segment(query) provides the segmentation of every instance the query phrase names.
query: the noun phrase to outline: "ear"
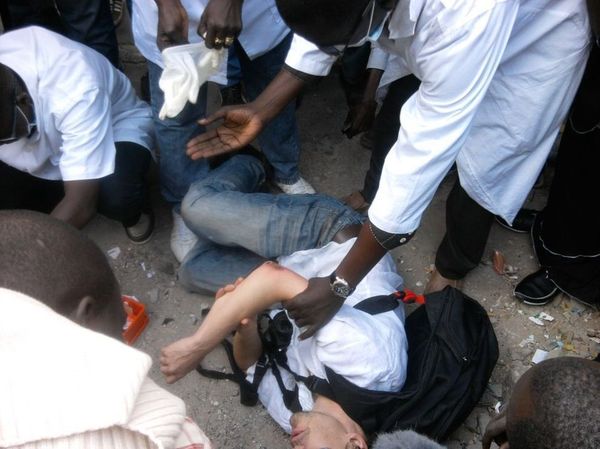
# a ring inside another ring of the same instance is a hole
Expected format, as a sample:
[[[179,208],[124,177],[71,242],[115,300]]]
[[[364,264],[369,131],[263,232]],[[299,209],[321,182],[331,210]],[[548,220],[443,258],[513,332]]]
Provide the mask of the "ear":
[[[81,325],[84,326],[92,320],[94,310],[96,307],[96,300],[91,296],[87,295],[78,302],[76,309],[72,312],[71,316],[72,320]]]
[[[348,433],[347,435],[348,439],[348,443],[346,444],[346,448],[357,449],[368,449],[368,445],[363,436],[357,433]]]

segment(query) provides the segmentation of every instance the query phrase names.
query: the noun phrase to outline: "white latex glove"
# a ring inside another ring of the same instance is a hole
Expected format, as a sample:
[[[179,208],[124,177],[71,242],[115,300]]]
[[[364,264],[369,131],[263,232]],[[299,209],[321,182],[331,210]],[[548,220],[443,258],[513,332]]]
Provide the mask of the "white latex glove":
[[[195,104],[200,87],[218,70],[226,51],[208,49],[203,42],[169,47],[162,51],[164,68],[159,81],[159,86],[164,94],[164,103],[159,113],[159,117],[162,121],[167,117],[175,117],[182,111],[188,101]]]

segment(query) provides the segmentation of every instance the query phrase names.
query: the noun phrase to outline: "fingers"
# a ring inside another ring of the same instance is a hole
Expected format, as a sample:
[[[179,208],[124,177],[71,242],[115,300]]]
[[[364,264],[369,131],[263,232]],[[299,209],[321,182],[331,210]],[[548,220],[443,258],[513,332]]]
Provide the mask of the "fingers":
[[[304,340],[311,337],[319,330],[320,326],[309,326],[299,337],[300,340]]]
[[[196,160],[204,158],[208,158],[233,151],[234,149],[228,144],[221,141],[217,132],[213,130],[214,131],[209,131],[193,139],[187,145],[186,153],[192,160]]]
[[[198,33],[204,40],[207,48],[218,50],[222,48],[228,48],[233,44],[240,30],[229,27],[225,25],[210,23],[210,18],[209,20],[204,13],[198,27]]]

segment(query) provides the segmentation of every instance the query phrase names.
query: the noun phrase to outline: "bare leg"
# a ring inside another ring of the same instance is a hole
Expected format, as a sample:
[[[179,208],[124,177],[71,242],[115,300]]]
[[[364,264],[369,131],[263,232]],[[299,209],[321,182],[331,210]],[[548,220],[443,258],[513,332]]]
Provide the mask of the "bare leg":
[[[255,317],[258,313],[279,302],[285,302],[305,290],[308,284],[306,280],[297,274],[272,262],[267,262],[255,270],[233,290],[227,293],[217,300],[209,313],[199,328],[192,336],[186,337],[162,349],[160,360],[161,370],[165,376],[167,383],[173,383],[184,376],[198,365],[205,356],[211,351],[230,333],[237,328],[243,320],[249,317]],[[250,360],[239,360],[246,362]]]

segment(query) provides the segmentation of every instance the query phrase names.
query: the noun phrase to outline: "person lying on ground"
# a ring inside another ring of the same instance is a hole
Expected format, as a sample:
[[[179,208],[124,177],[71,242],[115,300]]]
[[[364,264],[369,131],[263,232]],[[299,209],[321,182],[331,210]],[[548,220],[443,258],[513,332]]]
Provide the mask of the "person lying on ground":
[[[371,315],[346,304],[332,320],[312,338],[302,342],[298,340],[299,331],[294,325],[290,343],[286,350],[289,372],[282,370],[285,386],[298,385],[298,399],[303,412],[293,413],[286,407],[274,371],[266,371],[258,387],[258,395],[270,414],[290,435],[293,447],[315,448],[330,447],[349,447],[366,448],[368,439],[361,427],[335,402],[325,396],[315,395],[300,381],[296,382],[291,373],[306,377],[312,375],[322,378],[327,378],[326,367],[361,387],[382,391],[400,391],[406,376],[407,345],[403,325],[403,306],[385,313]],[[214,348],[234,330],[233,353],[237,365],[248,374],[248,380],[252,382],[257,369],[257,363],[264,350],[258,330],[257,314],[269,308],[285,302],[307,287],[306,278],[274,262],[266,262],[245,278],[223,288],[217,294],[217,299],[204,321],[195,333],[163,348],[160,359],[161,370],[169,383],[173,383],[195,368]],[[268,313],[274,320],[276,315],[284,312],[275,308]]]
[[[502,449],[597,449],[600,445],[600,405],[596,396],[600,388],[600,362],[574,357],[561,357],[544,361],[531,368],[522,375],[515,385],[508,406],[489,423],[483,437],[482,445],[483,449],[490,449],[494,441]]]
[[[186,408],[183,401],[156,385],[147,375],[152,361],[149,356],[120,342],[125,316],[118,283],[103,253],[89,238],[65,223],[47,215],[31,211],[0,211],[0,358],[5,369],[0,370],[0,447],[26,449],[116,449],[210,449],[210,442],[196,424],[186,417]]]

